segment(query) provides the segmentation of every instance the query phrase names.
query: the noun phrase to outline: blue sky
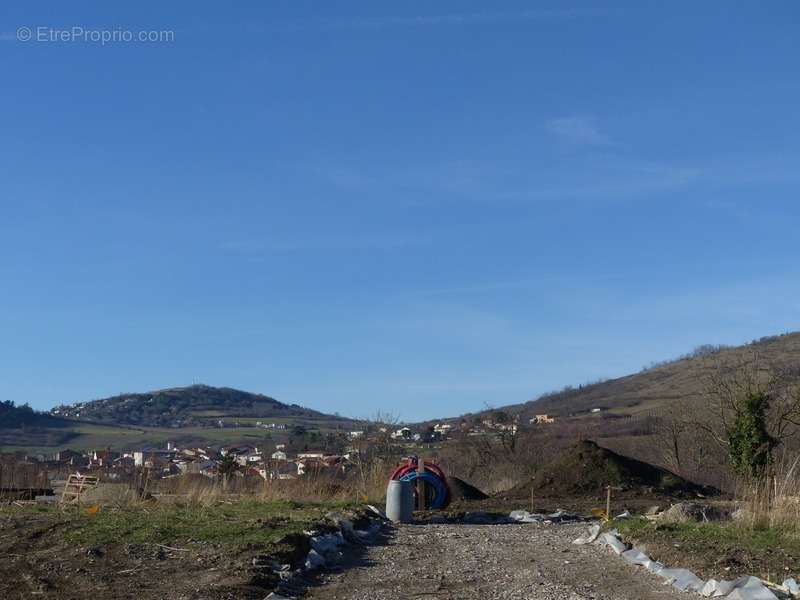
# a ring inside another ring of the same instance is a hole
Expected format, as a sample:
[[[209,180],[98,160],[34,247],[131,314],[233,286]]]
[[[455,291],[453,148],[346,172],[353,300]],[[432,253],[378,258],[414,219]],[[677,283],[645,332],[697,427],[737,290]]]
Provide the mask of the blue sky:
[[[798,185],[800,181],[800,78],[797,73],[800,8],[795,2],[758,3],[568,3],[291,2],[216,3],[5,3],[0,9],[0,314],[0,397],[46,409],[55,404],[196,382],[243,388],[326,411],[361,417],[388,410],[410,420],[456,414],[523,400],[567,384],[624,374],[706,343],[740,343],[759,336],[798,329]],[[172,31],[175,39],[166,42],[18,41],[18,28],[68,30]]]

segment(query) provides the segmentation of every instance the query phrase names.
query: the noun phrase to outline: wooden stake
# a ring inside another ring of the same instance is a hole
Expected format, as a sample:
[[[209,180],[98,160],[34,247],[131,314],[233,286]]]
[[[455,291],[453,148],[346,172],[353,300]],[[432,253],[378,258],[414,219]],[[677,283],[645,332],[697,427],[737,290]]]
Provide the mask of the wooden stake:
[[[606,510],[606,516],[608,520],[611,520],[611,485],[607,486]]]
[[[423,481],[422,476],[425,472],[424,457],[420,456],[418,459],[417,476],[416,482],[417,484],[417,510],[425,510],[426,506],[425,489],[425,482]]]

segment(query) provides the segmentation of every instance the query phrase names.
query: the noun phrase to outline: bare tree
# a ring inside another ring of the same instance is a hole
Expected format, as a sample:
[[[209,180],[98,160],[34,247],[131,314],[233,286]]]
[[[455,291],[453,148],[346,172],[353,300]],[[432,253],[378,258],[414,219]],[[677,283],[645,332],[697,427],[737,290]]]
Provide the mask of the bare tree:
[[[797,434],[800,424],[800,371],[795,367],[772,365],[761,359],[756,351],[744,357],[733,361],[718,362],[705,387],[705,414],[699,413],[691,423],[725,450],[732,463],[738,470],[742,470],[742,460],[748,463],[754,473],[758,464],[766,465],[772,461],[772,453],[777,446]],[[749,438],[743,443],[742,436]]]
[[[672,405],[669,414],[659,417],[656,422],[654,436],[662,462],[665,466],[678,475],[683,475],[685,460],[684,456],[687,439],[691,426],[687,419],[687,412],[682,410],[684,402],[680,402],[679,406]]]

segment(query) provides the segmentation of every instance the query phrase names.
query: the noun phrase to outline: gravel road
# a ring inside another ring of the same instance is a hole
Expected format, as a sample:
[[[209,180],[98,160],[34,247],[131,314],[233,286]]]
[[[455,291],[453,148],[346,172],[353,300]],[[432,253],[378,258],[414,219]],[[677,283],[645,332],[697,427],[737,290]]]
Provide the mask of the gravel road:
[[[404,600],[409,599],[444,600],[526,600],[638,600],[687,598],[642,569],[630,566],[617,556],[607,556],[606,550],[595,545],[577,546],[570,543],[586,531],[586,524],[538,525],[534,524],[479,525],[460,524],[437,524],[433,525],[402,525],[390,536],[386,544],[369,547],[365,554],[340,571],[323,576],[319,586],[309,590],[307,597],[316,600]]]

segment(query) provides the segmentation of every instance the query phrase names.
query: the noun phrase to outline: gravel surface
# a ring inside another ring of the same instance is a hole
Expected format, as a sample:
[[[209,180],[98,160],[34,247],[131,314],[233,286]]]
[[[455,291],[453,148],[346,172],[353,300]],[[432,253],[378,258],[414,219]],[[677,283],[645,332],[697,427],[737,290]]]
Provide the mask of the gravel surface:
[[[687,598],[641,568],[630,566],[616,555],[609,556],[606,550],[595,545],[577,546],[570,543],[586,531],[587,524],[538,525],[533,524],[481,525],[459,524],[436,524],[432,525],[402,525],[390,536],[386,544],[373,546],[339,572],[323,575],[319,586],[309,590],[307,597],[316,600],[399,600],[412,599],[441,600],[501,599],[512,600],[534,599],[539,600],[637,600]]]

